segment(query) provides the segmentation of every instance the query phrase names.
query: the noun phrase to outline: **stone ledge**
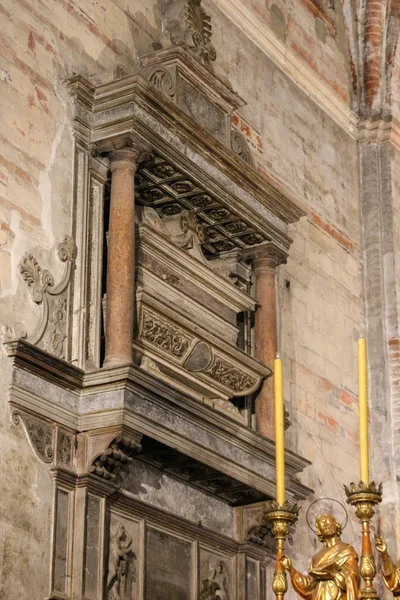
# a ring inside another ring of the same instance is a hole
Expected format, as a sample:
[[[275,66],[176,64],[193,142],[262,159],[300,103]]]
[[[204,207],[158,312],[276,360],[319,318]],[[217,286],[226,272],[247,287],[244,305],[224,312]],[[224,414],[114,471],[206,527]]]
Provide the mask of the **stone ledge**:
[[[124,367],[100,370],[86,374],[79,369],[23,341],[5,344],[6,350],[14,365],[9,397],[12,404],[73,429],[78,433],[98,430],[110,427],[121,426],[138,432],[228,476],[269,497],[273,497],[275,493],[275,455],[274,442],[209,407],[179,392],[136,367]],[[312,491],[296,481],[296,475],[310,463],[294,453],[287,451],[286,456],[288,498],[298,500],[305,498]]]

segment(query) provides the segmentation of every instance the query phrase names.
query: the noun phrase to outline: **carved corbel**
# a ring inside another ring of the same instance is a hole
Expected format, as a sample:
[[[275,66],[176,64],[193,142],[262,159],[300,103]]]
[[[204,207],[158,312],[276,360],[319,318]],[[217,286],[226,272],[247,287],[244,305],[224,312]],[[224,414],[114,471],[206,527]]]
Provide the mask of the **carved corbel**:
[[[131,464],[133,456],[141,451],[141,441],[142,435],[134,431],[121,426],[108,428],[107,430],[96,430],[83,433],[79,435],[78,450],[78,471],[80,474],[89,473],[104,480],[110,481],[114,481],[119,472]]]
[[[11,416],[12,423],[17,427],[21,424],[32,448],[38,458],[43,462],[56,467],[61,467],[65,469],[72,470],[74,466],[75,437],[73,432],[61,427],[53,421],[34,415],[14,404],[10,402]]]
[[[77,256],[77,248],[72,238],[67,236],[58,247],[58,257],[66,266],[63,277],[56,286],[52,274],[46,269],[42,269],[36,258],[29,252],[25,253],[18,266],[19,271],[23,280],[27,285],[34,303],[41,307],[41,314],[38,324],[32,333],[28,335],[27,331],[21,323],[16,323],[3,327],[3,336],[5,341],[14,341],[19,338],[25,339],[32,344],[41,347],[59,358],[65,358],[64,343],[67,336],[66,331],[67,303],[67,288],[70,282],[72,270]]]

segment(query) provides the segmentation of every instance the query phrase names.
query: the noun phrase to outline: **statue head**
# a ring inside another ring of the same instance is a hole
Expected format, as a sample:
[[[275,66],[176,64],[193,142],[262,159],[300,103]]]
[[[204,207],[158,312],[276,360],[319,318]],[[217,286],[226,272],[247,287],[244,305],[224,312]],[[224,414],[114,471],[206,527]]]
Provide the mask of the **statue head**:
[[[315,531],[317,536],[320,541],[337,536],[340,536],[342,532],[342,528],[340,524],[334,516],[328,513],[324,513],[317,516],[316,520],[316,524]]]

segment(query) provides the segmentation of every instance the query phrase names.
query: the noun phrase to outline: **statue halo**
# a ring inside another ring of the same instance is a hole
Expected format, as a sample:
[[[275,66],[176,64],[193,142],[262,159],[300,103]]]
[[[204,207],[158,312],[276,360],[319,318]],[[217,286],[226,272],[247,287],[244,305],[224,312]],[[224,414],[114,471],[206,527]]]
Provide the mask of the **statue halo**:
[[[344,505],[338,500],[331,498],[322,498],[313,501],[308,508],[306,514],[306,519],[308,527],[316,534],[316,530],[314,526],[316,517],[320,514],[328,513],[334,516],[341,525],[342,530],[345,528],[348,522],[348,513]],[[319,504],[323,504],[319,509],[315,508]],[[313,524],[310,523],[312,519]]]

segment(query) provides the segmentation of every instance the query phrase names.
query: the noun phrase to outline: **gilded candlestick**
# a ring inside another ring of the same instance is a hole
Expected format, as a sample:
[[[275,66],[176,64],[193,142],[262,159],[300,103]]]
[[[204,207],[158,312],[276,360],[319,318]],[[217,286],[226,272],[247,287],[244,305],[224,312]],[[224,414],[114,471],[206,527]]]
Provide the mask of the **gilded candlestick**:
[[[275,594],[277,600],[283,600],[285,594],[288,588],[286,572],[281,562],[281,558],[285,555],[285,541],[291,526],[295,524],[298,518],[299,508],[297,504],[291,504],[287,501],[280,505],[275,501],[270,501],[266,503],[266,509],[264,515],[264,521],[272,525],[271,531],[276,541],[276,563],[274,576],[272,584],[272,588]]]
[[[376,568],[372,547],[370,533],[370,523],[374,513],[373,507],[382,501],[382,484],[377,485],[373,482],[367,484],[363,482],[358,483],[352,483],[348,486],[344,486],[348,503],[355,507],[355,513],[360,521],[362,530],[362,549],[361,556],[360,573],[364,583],[364,587],[360,591],[360,598],[367,600],[377,600],[379,596],[374,586],[374,580],[376,573]]]

